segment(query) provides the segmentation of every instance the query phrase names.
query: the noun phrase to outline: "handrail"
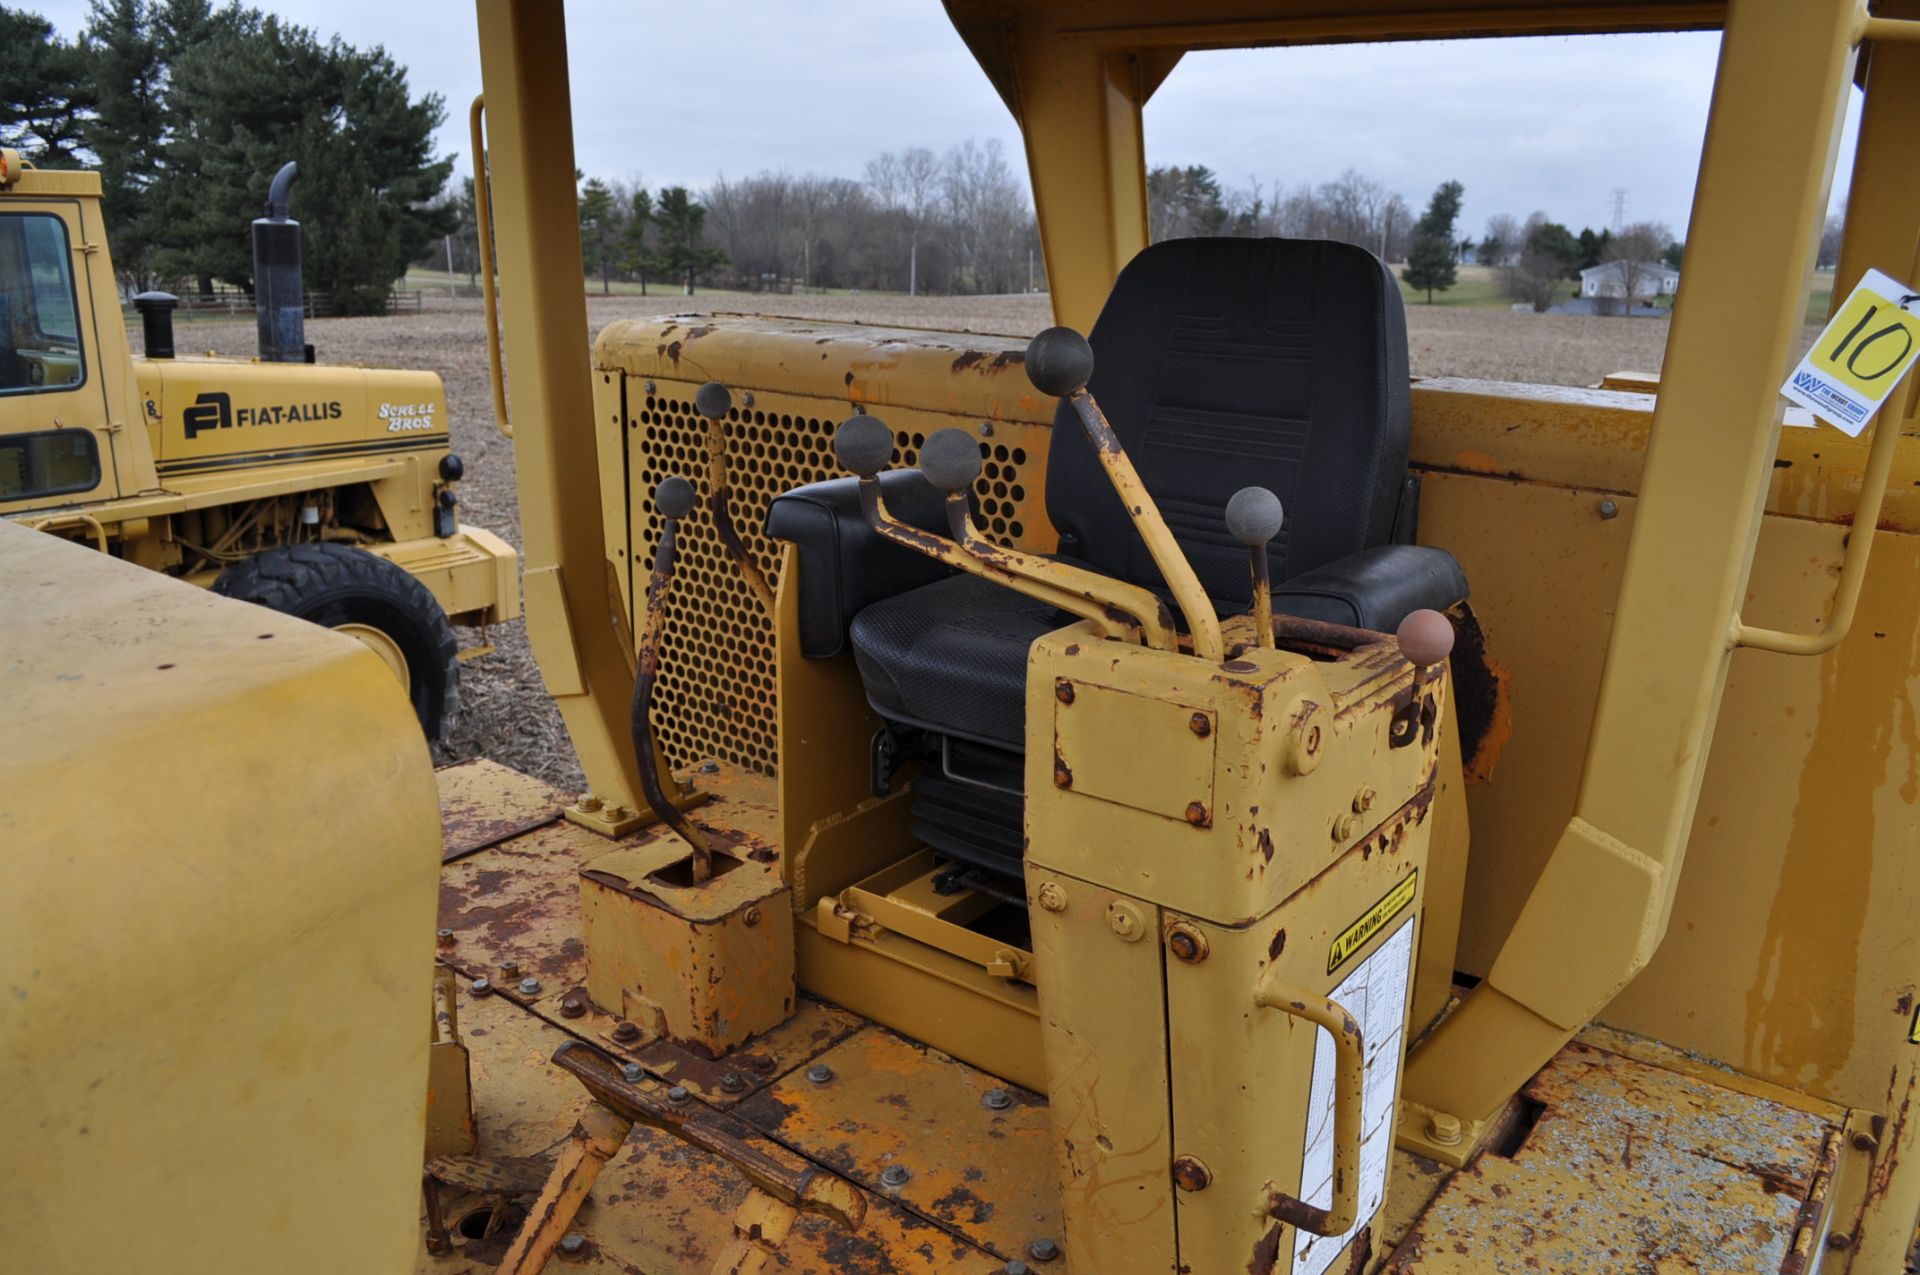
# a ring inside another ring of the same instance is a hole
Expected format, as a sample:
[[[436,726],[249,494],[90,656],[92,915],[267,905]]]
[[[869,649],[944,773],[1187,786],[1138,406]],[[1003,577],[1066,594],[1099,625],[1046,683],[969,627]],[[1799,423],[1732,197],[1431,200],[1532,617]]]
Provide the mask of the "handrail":
[[[1360,1027],[1350,1012],[1330,998],[1316,996],[1282,980],[1271,967],[1256,986],[1254,998],[1257,1007],[1276,1009],[1326,1029],[1334,1041],[1336,1056],[1334,1121],[1333,1199],[1325,1209],[1268,1187],[1267,1215],[1316,1235],[1341,1236],[1357,1221],[1364,1106],[1365,1070],[1364,1042]]]
[[[1746,625],[1736,612],[1730,634],[1730,645],[1791,655],[1814,656],[1832,650],[1846,638],[1852,626],[1901,429],[1884,408],[1876,414],[1872,440],[1829,618],[1818,632],[1805,634]]]
[[[513,436],[513,428],[509,417],[504,382],[500,332],[498,324],[490,197],[484,133],[484,95],[477,95],[470,106],[470,127],[474,176],[476,226],[491,386],[496,424],[502,434],[510,440]]]
[[[23,521],[23,525],[36,530],[51,533],[59,529],[78,526],[90,530],[100,552],[109,553],[108,537],[104,526],[99,519],[85,512],[64,512],[35,520]]]

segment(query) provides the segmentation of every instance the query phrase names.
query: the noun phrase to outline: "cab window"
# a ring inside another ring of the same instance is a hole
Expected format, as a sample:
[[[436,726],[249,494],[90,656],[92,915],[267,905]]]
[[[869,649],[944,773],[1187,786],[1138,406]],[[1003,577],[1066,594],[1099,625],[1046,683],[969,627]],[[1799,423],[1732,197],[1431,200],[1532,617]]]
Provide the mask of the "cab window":
[[[101,465],[95,436],[85,429],[62,429],[12,435],[0,435],[0,503],[91,490],[101,482]]]
[[[85,380],[84,356],[79,338],[78,309],[67,228],[59,217],[42,213],[0,214],[0,396],[70,390]]]

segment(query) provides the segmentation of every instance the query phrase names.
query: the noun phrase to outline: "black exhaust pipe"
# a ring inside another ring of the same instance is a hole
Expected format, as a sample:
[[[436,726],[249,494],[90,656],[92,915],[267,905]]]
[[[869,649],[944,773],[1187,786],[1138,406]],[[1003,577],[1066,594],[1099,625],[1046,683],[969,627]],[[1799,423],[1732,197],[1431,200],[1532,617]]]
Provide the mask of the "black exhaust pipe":
[[[288,216],[289,190],[299,174],[297,162],[287,162],[273,178],[268,195],[266,215],[251,222],[259,354],[262,361],[294,363],[308,361],[304,332],[304,306],[300,224]]]
[[[146,357],[156,359],[171,359],[175,357],[172,312],[178,305],[178,297],[163,291],[145,291],[133,297],[133,305],[141,317]]]

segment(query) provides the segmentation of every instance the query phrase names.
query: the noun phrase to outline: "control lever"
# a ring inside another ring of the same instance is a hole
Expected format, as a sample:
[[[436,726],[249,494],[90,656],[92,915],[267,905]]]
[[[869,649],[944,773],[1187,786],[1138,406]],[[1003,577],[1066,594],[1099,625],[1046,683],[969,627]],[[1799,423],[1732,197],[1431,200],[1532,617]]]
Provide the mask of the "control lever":
[[[949,427],[932,434],[920,450],[920,470],[932,486],[946,493],[946,511],[951,539],[974,558],[1006,569],[1034,582],[1067,589],[1086,599],[1125,611],[1140,627],[1147,645],[1158,650],[1178,651],[1178,641],[1169,609],[1148,590],[1064,563],[1002,546],[978,534],[974,527],[967,495],[984,465],[977,442],[965,430]]]
[[[1257,647],[1272,649],[1275,644],[1268,552],[1269,543],[1281,530],[1284,520],[1283,504],[1271,490],[1250,485],[1236,492],[1226,505],[1225,520],[1231,536],[1248,547]]]
[[[1035,336],[1025,352],[1025,370],[1035,387],[1068,403],[1074,410],[1093,445],[1093,449],[1187,621],[1196,656],[1219,663],[1225,656],[1218,618],[1198,578],[1126,454],[1121,442],[1086,386],[1094,370],[1094,355],[1085,337],[1069,327],[1051,327]]]
[[[667,597],[672,578],[679,521],[697,504],[697,492],[686,479],[676,476],[663,480],[655,489],[653,503],[663,520],[647,590],[644,624],[640,639],[630,722],[643,794],[657,817],[683,839],[692,850],[691,879],[697,885],[712,879],[712,848],[704,835],[668,797],[662,787],[650,718],[652,695],[658,668]]]
[[[708,465],[708,488],[707,503],[717,532],[729,557],[770,616],[775,609],[774,593],[730,517],[730,489],[726,461],[725,420],[733,405],[731,392],[719,382],[707,382],[695,394],[695,410],[708,421],[706,448]]]
[[[1173,638],[1167,612],[1151,594],[1064,564],[1052,563],[987,543],[984,552],[971,552],[964,546],[897,520],[884,506],[878,476],[892,455],[893,431],[875,416],[863,414],[849,418],[835,431],[834,451],[843,466],[858,476],[861,511],[877,534],[891,542],[1045,602],[1096,624],[1104,636],[1134,643],[1143,635],[1171,651]],[[948,481],[962,480],[957,487],[947,487],[949,516],[956,500],[965,513],[967,488],[972,483],[952,442],[934,448],[936,470]],[[973,453],[973,467],[979,468],[977,444],[956,429]],[[1043,573],[1032,565],[1036,562],[1049,569]]]

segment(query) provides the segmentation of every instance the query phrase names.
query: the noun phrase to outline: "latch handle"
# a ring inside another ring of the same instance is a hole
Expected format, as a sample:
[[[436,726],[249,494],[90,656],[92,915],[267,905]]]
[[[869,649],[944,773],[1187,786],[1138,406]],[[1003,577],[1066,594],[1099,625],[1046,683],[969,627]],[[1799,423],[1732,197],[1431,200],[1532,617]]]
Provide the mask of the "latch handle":
[[[1255,1002],[1259,1007],[1275,1009],[1328,1030],[1334,1042],[1336,1055],[1334,1128],[1333,1199],[1326,1209],[1268,1187],[1267,1213],[1272,1217],[1318,1236],[1341,1236],[1353,1227],[1358,1210],[1365,1079],[1365,1053],[1361,1028],[1351,1013],[1330,998],[1320,997],[1279,979],[1271,969],[1255,988]]]

